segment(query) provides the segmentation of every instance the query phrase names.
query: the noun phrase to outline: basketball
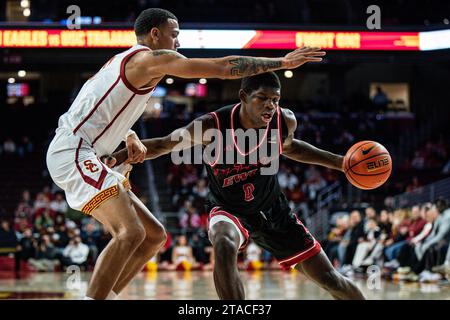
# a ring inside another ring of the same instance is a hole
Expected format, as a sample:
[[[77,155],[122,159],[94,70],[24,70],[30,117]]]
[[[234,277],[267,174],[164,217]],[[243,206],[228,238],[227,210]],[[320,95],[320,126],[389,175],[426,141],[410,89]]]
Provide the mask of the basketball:
[[[386,182],[390,176],[392,171],[392,161],[389,153],[385,147],[379,143],[374,141],[362,141],[353,145],[347,152],[344,158],[344,170],[347,178],[351,184],[358,188],[366,190],[374,189],[380,186]]]

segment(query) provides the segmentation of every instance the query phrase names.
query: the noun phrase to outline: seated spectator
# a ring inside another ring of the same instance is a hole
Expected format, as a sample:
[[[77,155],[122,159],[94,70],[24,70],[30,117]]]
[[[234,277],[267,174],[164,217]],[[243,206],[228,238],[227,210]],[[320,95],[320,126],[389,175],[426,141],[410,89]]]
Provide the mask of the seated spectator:
[[[20,271],[20,262],[23,261],[27,261],[31,258],[34,258],[36,253],[36,248],[37,246],[36,241],[33,236],[32,231],[30,228],[28,228],[24,230],[24,231],[21,235],[16,251],[16,271]]]
[[[340,243],[338,249],[338,255],[341,267],[340,271],[345,274],[352,271],[351,265],[358,243],[363,239],[364,235],[364,224],[362,220],[360,212],[357,210],[353,210],[350,214],[350,223],[349,228],[344,235],[343,239]]]
[[[39,193],[38,193],[36,197],[36,201],[34,203],[34,219],[36,219],[42,215],[44,211],[50,209],[50,198],[45,193],[41,192]]]
[[[73,238],[75,239],[70,240],[69,245],[65,248],[63,252],[62,263],[65,268],[72,265],[76,265],[84,269],[87,267],[87,261],[89,253],[89,247],[81,241],[81,237],[77,236]]]
[[[35,223],[35,227],[38,232],[49,227],[53,227],[54,225],[54,221],[52,217],[51,216],[51,212],[49,208],[46,208],[40,216],[36,218]]]
[[[46,271],[51,272],[55,271],[55,267],[59,265],[59,261],[57,258],[57,251],[52,243],[49,235],[42,235],[40,242],[36,245],[34,258],[29,259],[29,263],[39,271]]]
[[[389,261],[384,265],[387,267],[397,268],[400,266],[397,257],[400,251],[404,245],[412,241],[423,229],[427,222],[425,219],[426,213],[430,208],[429,204],[426,204],[421,207],[417,206],[413,206],[411,212],[411,218],[408,222],[408,224],[404,224],[400,229],[396,237],[391,236],[385,243],[386,248],[384,253],[387,261]]]
[[[63,194],[59,192],[57,193],[56,194],[54,200],[50,202],[50,208],[53,212],[62,214],[65,215],[68,209],[68,205],[64,198]]]
[[[378,242],[378,240],[381,234],[380,229],[378,226],[377,221],[373,218],[369,218],[366,223],[365,230],[366,228],[363,238],[358,240],[358,244],[352,261],[352,265],[354,268],[358,268],[362,266],[368,266],[374,263],[374,258],[368,255],[370,252],[374,250]]]
[[[289,191],[294,190],[295,187],[299,185],[299,181],[297,176],[296,175],[292,173],[292,169],[291,168],[286,166],[287,165],[283,165],[279,173],[278,174],[278,179],[281,189],[285,191],[285,192]]]
[[[187,200],[186,200],[183,207],[180,211],[181,217],[180,215],[180,220],[179,225],[180,223],[181,231],[184,233],[188,232],[189,233],[194,233],[198,232],[198,231],[201,226],[201,220],[200,216],[196,210],[193,206],[191,201]]]
[[[324,246],[324,250],[332,263],[336,265],[339,260],[338,257],[338,251],[339,243],[342,241],[345,234],[349,227],[349,214],[339,216],[336,220],[336,225],[328,234],[326,246]]]
[[[202,265],[207,263],[208,261],[207,253],[205,252],[206,242],[210,242],[204,234],[200,232],[201,233],[196,233],[192,235],[191,239],[189,240],[189,244],[191,247],[193,251],[193,255],[196,261],[202,264]]]
[[[15,252],[16,250],[17,243],[18,243],[16,234],[10,225],[10,222],[6,220],[1,220],[0,225],[0,255],[7,255]]]
[[[207,184],[205,179],[199,179],[196,184],[192,189],[192,192],[195,197],[206,199],[207,196],[209,191]]]
[[[93,222],[87,224],[83,230],[81,232],[81,236],[82,242],[88,246],[89,250],[89,258],[90,256],[92,262],[96,262],[99,252],[98,253],[97,243],[99,236],[100,238],[100,233],[97,229],[95,222],[95,220],[91,221]]]
[[[419,258],[416,253],[415,247],[421,245],[430,234],[433,228],[434,223],[438,217],[439,213],[432,205],[431,207],[427,208],[426,215],[426,220],[427,222],[419,234],[406,243],[400,250],[397,257],[400,266],[396,271],[402,276],[401,278],[417,281],[419,279],[417,275],[417,268],[419,265]]]
[[[414,266],[413,271],[416,273],[422,272],[420,275],[422,281],[440,280],[440,276],[437,274],[433,275],[431,271],[433,267],[443,263],[445,258],[440,252],[447,248],[450,235],[450,209],[445,201],[438,201],[433,206],[431,210],[433,210],[436,217],[433,226],[433,228],[428,237],[422,242],[415,246],[415,253],[419,262]]]
[[[252,271],[255,270],[259,270],[261,269],[263,265],[262,258],[262,249],[252,241],[250,241],[245,249],[245,255],[243,267],[246,270]]]
[[[198,267],[198,264],[193,255],[192,249],[187,243],[187,239],[185,235],[180,235],[177,240],[177,245],[173,248],[172,255],[173,269],[178,270],[187,271],[192,269]]]

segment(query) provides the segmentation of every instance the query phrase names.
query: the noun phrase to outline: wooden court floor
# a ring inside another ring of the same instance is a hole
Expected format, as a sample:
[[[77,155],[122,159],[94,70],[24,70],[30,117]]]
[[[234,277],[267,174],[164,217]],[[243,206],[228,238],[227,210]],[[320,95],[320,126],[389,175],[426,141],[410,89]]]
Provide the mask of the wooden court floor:
[[[161,271],[157,272],[144,272],[137,276],[121,295],[119,299],[132,300],[177,300],[218,299],[215,290],[211,271],[180,272],[174,271]],[[85,272],[73,274],[63,273],[33,273],[16,278],[13,274],[0,274],[0,299],[82,299],[85,293],[90,274]],[[252,272],[242,271],[241,275],[245,285],[246,299],[267,300],[291,299],[296,300],[311,300],[332,299],[328,294],[298,272],[270,271],[264,271]],[[376,282],[368,285],[366,279],[354,279],[358,286],[364,293],[368,299],[397,300],[425,300],[450,300],[450,284],[396,283],[382,280],[378,286]]]

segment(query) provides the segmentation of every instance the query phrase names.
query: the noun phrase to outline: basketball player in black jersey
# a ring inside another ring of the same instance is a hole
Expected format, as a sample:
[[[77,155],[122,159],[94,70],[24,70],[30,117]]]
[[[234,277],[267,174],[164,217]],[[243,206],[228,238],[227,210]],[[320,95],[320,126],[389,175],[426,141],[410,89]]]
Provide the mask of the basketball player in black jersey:
[[[208,176],[210,190],[207,203],[209,215],[209,237],[213,245],[215,254],[214,277],[217,293],[221,299],[245,299],[244,289],[237,267],[237,252],[243,249],[250,237],[257,244],[271,253],[278,261],[282,268],[296,268],[331,294],[335,299],[364,299],[363,293],[349,280],[335,270],[318,243],[305,227],[291,211],[285,195],[281,192],[273,165],[281,154],[293,160],[304,163],[315,164],[342,171],[343,157],[317,148],[305,142],[293,138],[298,123],[292,111],[279,107],[281,85],[276,73],[270,72],[242,79],[239,93],[240,103],[222,108],[198,118],[184,128],[178,129],[166,137],[142,140],[147,149],[146,159],[152,159],[168,153],[200,144],[207,147],[214,143],[214,152],[204,158]],[[110,158],[108,165],[124,162],[127,156],[126,150],[121,150]],[[251,132],[257,135],[256,143],[251,144],[248,139],[239,139],[238,134]],[[211,129],[217,129],[221,133],[210,138],[202,134]],[[194,123],[201,124],[201,134],[196,136]],[[179,142],[180,134],[183,138],[183,143]]]

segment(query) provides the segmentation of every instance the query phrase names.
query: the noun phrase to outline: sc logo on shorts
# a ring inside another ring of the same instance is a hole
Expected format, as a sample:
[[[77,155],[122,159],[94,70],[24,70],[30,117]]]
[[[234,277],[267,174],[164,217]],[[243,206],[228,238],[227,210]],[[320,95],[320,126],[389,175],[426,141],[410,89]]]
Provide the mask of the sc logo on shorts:
[[[99,171],[99,169],[97,165],[98,164],[92,163],[92,161],[90,160],[85,160],[83,163],[87,171],[88,169],[91,173],[95,173],[95,172]]]

